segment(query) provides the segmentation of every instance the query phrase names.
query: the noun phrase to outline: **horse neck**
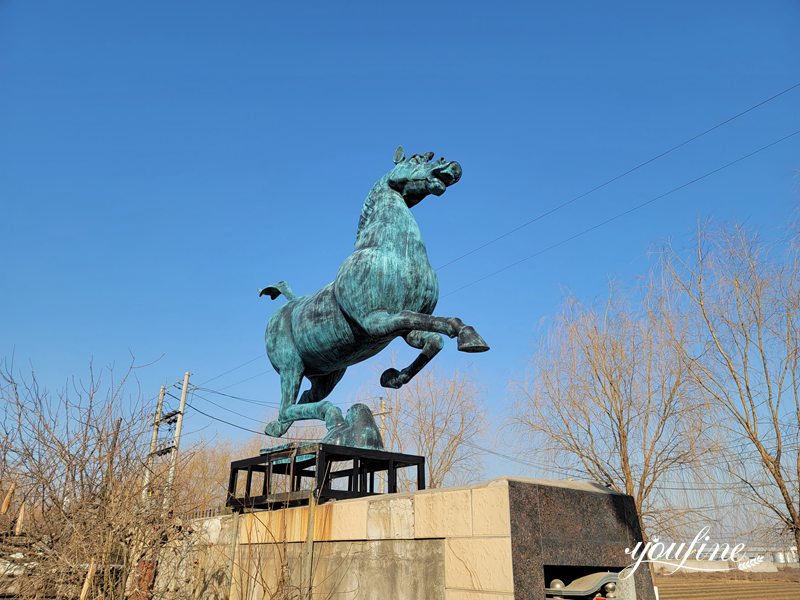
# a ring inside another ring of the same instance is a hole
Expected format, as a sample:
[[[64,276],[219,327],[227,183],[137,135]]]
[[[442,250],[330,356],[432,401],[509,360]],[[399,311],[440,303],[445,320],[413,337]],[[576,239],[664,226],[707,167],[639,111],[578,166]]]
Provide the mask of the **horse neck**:
[[[396,225],[401,223],[410,222],[416,227],[416,223],[402,197],[388,186],[388,177],[384,177],[373,187],[363,205],[356,235],[356,247],[364,245],[378,245],[380,241],[380,232],[376,232],[370,226],[379,214],[383,214],[384,218],[386,212],[397,213],[398,219],[392,224]]]

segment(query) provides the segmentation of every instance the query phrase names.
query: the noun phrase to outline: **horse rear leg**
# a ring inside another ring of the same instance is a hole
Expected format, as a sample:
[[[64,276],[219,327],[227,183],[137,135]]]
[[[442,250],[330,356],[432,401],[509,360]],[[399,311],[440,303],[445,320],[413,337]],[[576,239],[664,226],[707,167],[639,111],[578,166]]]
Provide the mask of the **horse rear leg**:
[[[409,381],[424,368],[443,347],[443,340],[440,334],[415,330],[405,335],[405,340],[410,346],[423,350],[416,359],[407,367],[399,371],[393,368],[387,369],[381,376],[380,382],[383,387],[398,389]]]
[[[341,369],[325,375],[307,377],[311,382],[311,388],[303,393],[297,403],[287,408],[284,418],[294,421],[299,420],[308,420],[312,419],[325,421],[328,430],[344,422],[341,409],[335,406],[329,401],[323,400],[328,396],[344,375],[346,369]]]
[[[331,393],[334,388],[342,378],[347,369],[341,369],[325,375],[311,376],[307,376],[311,383],[311,388],[303,392],[297,404],[304,404],[318,402],[325,399]]]
[[[285,368],[280,371],[281,383],[281,403],[278,420],[268,423],[265,428],[265,434],[272,437],[281,437],[287,432],[294,420],[289,416],[289,410],[294,404],[298,394],[303,375],[302,368]]]
[[[273,437],[282,437],[288,430],[293,422],[300,420],[316,419],[325,421],[328,429],[340,424],[344,420],[340,409],[327,401],[323,401],[331,392],[344,375],[345,368],[325,375],[307,377],[311,382],[311,388],[303,393],[299,401],[295,403],[302,379],[302,370],[295,369],[281,370],[281,379],[282,397],[278,420],[271,422],[266,426],[265,433]]]

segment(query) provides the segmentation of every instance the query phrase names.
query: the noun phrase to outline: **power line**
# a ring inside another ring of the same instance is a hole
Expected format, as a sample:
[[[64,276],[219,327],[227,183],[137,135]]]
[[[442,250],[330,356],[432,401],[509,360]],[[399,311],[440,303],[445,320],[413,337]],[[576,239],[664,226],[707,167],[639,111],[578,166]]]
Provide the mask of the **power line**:
[[[259,425],[262,425],[262,420],[252,417],[254,416],[244,414],[222,405],[200,394],[195,390],[192,391],[192,396],[206,401],[220,409],[253,422]],[[301,429],[309,429],[317,427],[313,425],[301,425],[293,424],[293,427]],[[309,440],[306,438],[301,438],[305,441]],[[253,431],[248,429],[246,430]],[[195,409],[199,411],[199,409]]]
[[[538,469],[542,471],[563,475],[576,479],[592,481],[585,473],[575,468],[559,467],[555,465],[551,466],[544,463],[507,454],[479,445],[467,440],[462,440],[463,444],[485,454],[493,455],[511,462]],[[718,482],[704,484],[699,482],[688,484],[684,481],[673,481],[664,479],[659,481],[657,489],[667,491],[734,491],[739,488],[732,484],[716,483]],[[197,393],[198,389],[235,399],[258,404],[264,404],[260,401],[226,394],[207,388],[194,387],[193,395],[235,415],[260,424],[260,420],[238,412],[225,406],[221,405],[202,395]],[[189,405],[193,409],[212,419],[243,430],[261,435],[261,432],[212,416],[193,406]],[[395,410],[413,419],[415,416],[398,406]],[[299,428],[312,428],[317,426],[307,425],[293,425]],[[416,426],[416,424],[404,418],[403,422],[407,425]],[[308,438],[293,438],[303,441],[313,441]]]
[[[493,455],[506,460],[548,472],[564,475],[580,480],[593,481],[587,474],[576,468],[560,467],[556,465],[551,466],[531,460],[521,458],[484,447],[467,440],[461,440],[461,443],[481,452]],[[659,479],[655,489],[666,491],[724,491],[733,493],[742,487],[734,483],[728,484],[714,482],[705,484],[698,482],[687,484],[688,482]],[[407,426],[416,427],[415,416],[398,405],[396,409],[398,418]],[[768,483],[756,484],[762,487],[773,487]],[[445,430],[448,435],[453,434]],[[404,416],[409,418],[402,418]]]
[[[632,213],[689,186],[724,170],[757,154],[799,134],[799,129],[785,136],[708,172],[674,188],[617,214],[605,220],[546,247],[530,255],[506,265],[479,278],[457,288],[442,296],[447,297],[510,269],[516,266],[606,225],[622,217]]]
[[[279,402],[272,402],[245,397],[229,394],[216,390],[210,388],[195,386],[194,389],[222,396],[228,398],[256,405],[277,408],[281,407]],[[361,399],[351,403],[345,400],[335,401],[328,399],[323,400],[342,408],[360,401],[373,400],[380,398],[376,396]]]
[[[263,354],[259,354],[259,355],[243,363],[213,377],[204,381],[199,383],[198,385],[204,385],[221,377],[237,370],[254,362],[263,358]]]
[[[264,432],[248,428],[215,416],[209,414],[187,402],[186,405],[194,410],[210,419],[244,431],[257,434],[263,436],[267,436]],[[314,439],[298,437],[293,437],[289,438],[286,438],[286,441],[318,441]]]
[[[254,375],[241,380],[235,383],[226,386],[221,389],[229,389],[258,377],[268,374],[271,371],[265,370]]]
[[[182,434],[186,437],[199,433],[207,429],[211,426],[210,422],[205,425],[189,432],[185,432]]]
[[[201,399],[219,408],[237,416],[250,420],[253,420],[257,422],[261,422],[256,419],[250,415],[246,415],[238,412],[232,409],[217,403],[210,399],[195,392],[193,392],[193,396]]]
[[[174,399],[178,401],[180,401],[180,398],[169,392],[166,392],[166,395],[169,396]]]
[[[728,118],[668,149],[642,162],[620,174],[526,221],[443,264],[435,270],[441,270],[497,242],[587,196],[607,186],[653,162],[660,159],[727,124],[770,102],[800,86],[800,81],[746,109]]]
[[[194,410],[199,413],[211,419],[225,424],[251,433],[255,433],[259,435],[265,435],[264,432],[251,429],[242,426],[219,418],[209,414],[199,409],[192,404],[187,401],[186,405]]]
[[[259,400],[233,395],[224,393],[224,392],[214,390],[210,388],[196,386],[194,389],[203,391],[236,400],[256,405],[274,408],[280,408],[280,403]]]
[[[504,459],[513,462],[548,472],[588,481],[592,481],[583,473],[576,469],[565,468],[556,466],[550,466],[530,460],[517,457],[484,447],[467,440],[462,439],[461,443],[481,452],[493,455]],[[401,419],[407,426],[417,427],[417,423],[412,421],[416,418],[412,413],[405,411],[402,407],[398,406],[396,408],[398,418],[401,418],[400,412],[413,420]],[[449,435],[453,435],[450,431],[444,430]],[[391,415],[392,409],[389,410]]]
[[[193,395],[206,401],[221,409],[260,425],[262,420],[244,414],[222,405],[198,393],[198,390],[222,396],[228,398],[260,406],[276,408],[279,404],[225,393],[205,387],[193,386]],[[583,473],[574,468],[552,467],[540,462],[533,461],[498,452],[494,450],[480,446],[471,442],[464,443],[480,451],[500,457],[513,462],[551,472],[571,476],[583,476]],[[730,489],[730,484],[716,483],[688,485],[684,482],[661,480],[662,484],[675,484],[683,487],[677,488],[660,485],[659,489],[676,490],[688,490],[701,491],[715,489]],[[315,428],[315,425],[306,425],[294,424],[295,428]],[[362,398],[361,401],[380,399],[376,397]],[[705,462],[705,466],[711,466],[718,463]],[[792,445],[785,445],[787,449],[797,447]],[[243,428],[248,431],[255,431],[250,429]],[[739,456],[745,456],[742,452]]]
[[[463,444],[484,453],[490,454],[521,465],[533,467],[544,471],[549,472],[587,481],[593,481],[583,473],[576,469],[565,468],[554,465],[548,466],[542,463],[538,463],[486,448],[465,440],[461,440]]]

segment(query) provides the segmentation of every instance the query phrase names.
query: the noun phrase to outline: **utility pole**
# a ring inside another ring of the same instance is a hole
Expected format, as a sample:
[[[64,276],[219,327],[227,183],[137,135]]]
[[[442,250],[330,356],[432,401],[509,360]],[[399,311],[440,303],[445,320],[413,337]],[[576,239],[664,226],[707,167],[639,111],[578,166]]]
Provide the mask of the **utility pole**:
[[[381,428],[381,432],[382,441],[385,445],[386,443],[387,428],[386,423],[386,416],[387,414],[386,403],[383,397],[381,395],[380,400],[380,406]]]
[[[167,386],[162,386],[159,394],[157,406],[154,417],[149,454],[146,467],[144,488],[142,492],[142,501],[147,502],[148,497],[152,495],[152,479],[156,457],[171,454],[166,483],[164,488],[163,507],[166,511],[170,500],[176,472],[178,459],[178,453],[189,384],[190,373],[187,371],[184,375],[182,383],[179,408],[168,412],[164,414],[164,400],[167,393]],[[168,426],[175,425],[172,443],[158,448],[159,431],[162,426]]]
[[[167,391],[170,387],[177,387],[178,383],[161,387],[154,419],[150,446],[145,475],[145,486],[142,492],[143,505],[151,509],[155,507],[149,502],[153,486],[152,481],[156,458],[171,454],[166,484],[164,490],[160,518],[155,514],[151,515],[156,531],[168,522],[168,513],[177,466],[178,452],[189,385],[190,372],[186,371],[183,377],[179,408],[164,414],[164,400],[166,395],[175,396]],[[153,596],[153,589],[157,574],[160,548],[163,543],[158,536],[150,542],[144,542],[143,557],[138,564],[135,579],[138,590],[132,597],[138,600],[150,600]],[[159,430],[162,426],[171,427],[174,423],[175,428],[172,442],[158,448]]]
[[[154,458],[156,454],[159,427],[161,423],[164,397],[166,392],[166,386],[162,385],[159,393],[156,411],[154,417],[153,424],[153,428],[150,446],[150,451],[147,458],[145,473],[145,480],[142,492],[142,503],[146,502],[149,496],[152,477],[153,465]]]
[[[186,402],[189,384],[190,372],[186,371],[184,375],[179,408],[177,414],[177,421],[175,429],[170,468],[168,474],[166,489],[164,497],[164,508],[166,509],[170,500],[177,466],[179,445]]]
[[[374,416],[380,416],[381,420],[380,428],[382,441],[384,445],[384,450],[386,450],[387,428],[386,416],[388,413],[386,403],[383,397],[379,396],[380,404],[380,412],[375,414]],[[383,475],[380,475],[379,480],[380,486],[379,493],[385,493],[386,489],[386,481]]]

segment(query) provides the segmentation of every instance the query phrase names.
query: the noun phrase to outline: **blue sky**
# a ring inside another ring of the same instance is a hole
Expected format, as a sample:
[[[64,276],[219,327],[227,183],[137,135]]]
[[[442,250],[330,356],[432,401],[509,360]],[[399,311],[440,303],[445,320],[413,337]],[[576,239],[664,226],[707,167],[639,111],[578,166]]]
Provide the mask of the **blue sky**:
[[[139,373],[144,394],[190,370],[198,383],[263,354],[263,327],[275,305],[256,296],[258,287],[285,278],[299,294],[312,292],[332,279],[341,260],[351,252],[361,203],[374,182],[390,168],[395,146],[403,144],[408,153],[434,151],[463,164],[464,178],[441,198],[430,197],[414,210],[436,267],[800,80],[800,6],[796,2],[548,3],[326,3],[210,2],[5,2],[0,5],[0,248],[4,257],[0,285],[0,355],[34,367],[42,382],[56,387],[93,363],[124,368],[132,352],[138,363],[157,362]],[[604,296],[609,278],[629,283],[648,268],[650,251],[669,239],[685,243],[699,219],[746,222],[771,237],[796,216],[800,190],[800,135],[562,246],[468,288],[448,293],[800,128],[800,87],[682,149],[438,272],[442,294],[437,314],[459,316],[476,327],[493,348],[486,355],[460,355],[450,343],[435,361],[441,373],[469,369],[486,389],[486,402],[501,415],[509,405],[508,381],[524,377],[527,360],[567,290],[587,301]],[[264,357],[212,382],[232,394],[277,401],[278,381]],[[335,393],[337,402],[372,392],[388,353],[351,370]],[[404,365],[414,353],[397,342],[392,349]],[[185,426],[194,431],[207,423],[196,413]],[[252,418],[266,420],[270,411],[255,411]]]

